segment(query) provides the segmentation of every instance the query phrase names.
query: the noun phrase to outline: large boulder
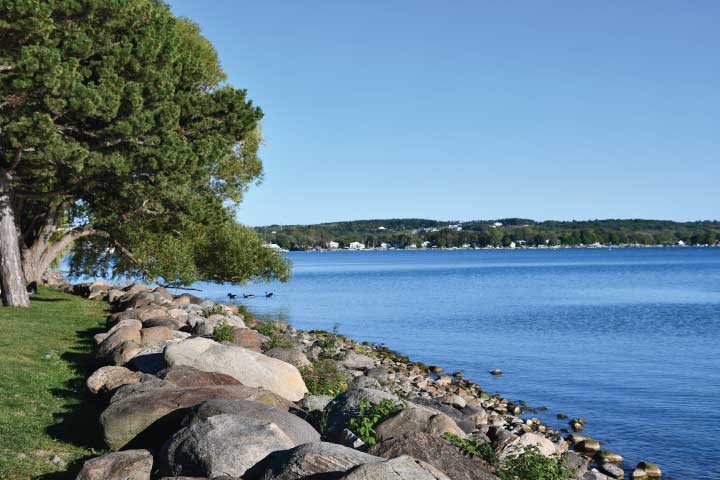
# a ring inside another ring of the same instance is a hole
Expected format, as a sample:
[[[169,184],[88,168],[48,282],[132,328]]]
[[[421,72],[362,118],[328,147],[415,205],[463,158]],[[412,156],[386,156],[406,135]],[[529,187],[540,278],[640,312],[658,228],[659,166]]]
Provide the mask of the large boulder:
[[[274,451],[290,449],[298,445],[279,425],[266,420],[234,415],[221,414],[202,419],[180,430],[167,441],[159,455],[162,473],[168,475],[204,476],[210,478],[224,475],[240,477],[251,467]]]
[[[139,383],[142,377],[141,373],[132,371],[126,368],[119,366],[105,366],[95,371],[87,380],[86,384],[89,390],[94,394],[107,392],[111,392],[125,385]]]
[[[76,480],[150,480],[153,463],[153,458],[149,451],[143,450],[127,450],[125,451],[112,453],[86,461]]]
[[[161,371],[156,375],[160,378],[181,387],[199,387],[217,385],[240,385],[241,383],[232,376],[220,373],[202,371],[192,367],[186,366],[175,366]]]
[[[383,459],[357,450],[333,443],[321,442],[309,443],[287,450],[273,452],[249,470],[243,478],[247,480],[302,480],[308,478],[327,478],[334,474],[341,474],[358,465],[383,461]]]
[[[193,408],[186,418],[184,423],[190,424],[217,415],[233,415],[260,420],[277,425],[297,444],[320,441],[320,434],[309,424],[299,417],[282,409],[258,402],[238,399],[221,398],[205,401]]]
[[[204,371],[228,374],[248,386],[265,388],[291,401],[300,400],[308,391],[302,378],[297,368],[287,363],[241,347],[224,345],[205,338],[192,338],[179,343],[168,345],[165,350],[165,359],[169,367],[181,365],[190,366]]]
[[[504,458],[512,455],[516,455],[520,454],[529,447],[536,447],[541,454],[548,457],[559,453],[557,445],[547,438],[539,434],[528,432],[513,440],[506,445],[501,452],[500,458]]]
[[[290,406],[286,400],[266,390],[240,385],[229,385],[189,388],[168,387],[165,382],[159,387],[142,391],[143,383],[138,384],[136,392],[126,393],[120,391],[136,385],[131,385],[119,390],[116,395],[121,394],[118,400],[113,397],[110,404],[101,415],[100,419],[105,441],[111,449],[116,450],[130,446],[139,446],[151,448],[158,446],[173,433],[180,428],[180,421],[184,414],[183,409],[194,406],[204,401],[217,398],[234,398],[264,402],[281,408]]]
[[[390,460],[386,460],[382,462],[368,463],[357,467],[341,477],[340,480],[451,480],[446,475],[432,466],[426,463],[408,456],[401,456]]]
[[[384,441],[371,447],[368,453],[389,459],[403,455],[407,455],[432,465],[444,473],[453,480],[498,480],[494,473],[493,467],[477,457],[464,455],[462,451],[437,435],[421,433],[410,433],[403,436]]]
[[[464,438],[465,434],[450,417],[445,414],[426,407],[410,404],[404,410],[382,422],[376,429],[376,438],[381,441],[396,437],[400,437],[406,434],[416,432],[441,435],[445,433],[450,433]]]
[[[125,342],[132,342],[136,344],[141,344],[141,335],[138,329],[131,327],[120,327],[102,341],[98,348],[97,354],[99,358],[112,358],[113,351]]]

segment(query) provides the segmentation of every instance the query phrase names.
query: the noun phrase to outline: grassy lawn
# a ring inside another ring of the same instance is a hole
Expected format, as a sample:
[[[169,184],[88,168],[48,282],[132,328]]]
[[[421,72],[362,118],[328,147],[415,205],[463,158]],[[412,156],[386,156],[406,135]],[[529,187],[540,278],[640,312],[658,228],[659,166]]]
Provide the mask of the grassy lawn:
[[[0,479],[49,479],[73,478],[84,458],[105,450],[97,420],[101,406],[86,390],[84,382],[93,367],[92,336],[101,331],[107,312],[108,304],[88,300],[42,288],[39,295],[33,298],[31,309],[12,309],[0,307]],[[58,466],[51,461],[55,456],[60,459],[62,463]],[[72,468],[73,474],[62,473]]]

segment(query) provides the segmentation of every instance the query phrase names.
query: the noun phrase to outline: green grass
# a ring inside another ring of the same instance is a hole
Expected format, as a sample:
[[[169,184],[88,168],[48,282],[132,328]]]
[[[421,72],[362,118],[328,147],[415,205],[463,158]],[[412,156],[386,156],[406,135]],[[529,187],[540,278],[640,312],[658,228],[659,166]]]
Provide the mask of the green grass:
[[[91,301],[42,288],[40,294],[32,299],[32,307],[28,309],[0,308],[0,479],[32,479],[53,480],[74,477],[84,457],[93,456],[105,450],[97,420],[101,409],[101,403],[87,392],[84,384],[86,376],[93,370],[92,335],[102,331],[108,307],[107,303]],[[56,466],[50,461],[56,454],[65,464]]]

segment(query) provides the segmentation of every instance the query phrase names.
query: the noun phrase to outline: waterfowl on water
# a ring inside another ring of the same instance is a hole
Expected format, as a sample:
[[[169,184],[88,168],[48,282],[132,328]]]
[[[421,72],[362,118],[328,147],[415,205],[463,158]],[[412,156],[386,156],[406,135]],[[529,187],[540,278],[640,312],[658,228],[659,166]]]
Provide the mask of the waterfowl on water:
[[[243,294],[243,298],[253,298],[256,296],[253,294]]]
[[[231,300],[236,298],[237,296],[237,295],[232,293],[228,293],[227,295],[230,300],[231,298]]]
[[[266,299],[267,298],[269,298],[273,297],[274,293],[272,292],[265,292]]]

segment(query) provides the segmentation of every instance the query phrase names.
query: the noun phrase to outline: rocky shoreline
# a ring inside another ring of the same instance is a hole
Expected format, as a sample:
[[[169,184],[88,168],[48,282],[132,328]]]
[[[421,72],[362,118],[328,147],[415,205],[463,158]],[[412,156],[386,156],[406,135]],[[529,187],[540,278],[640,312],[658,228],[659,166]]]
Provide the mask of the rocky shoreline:
[[[532,468],[549,470],[552,479],[598,480],[631,478],[637,480],[662,478],[658,466],[645,461],[625,473],[622,455],[603,449],[600,442],[580,434],[584,419],[569,419],[574,433],[564,436],[535,418],[520,418],[530,408],[484,392],[480,386],[462,378],[461,372],[446,374],[441,368],[415,362],[384,347],[358,343],[335,332],[298,330],[281,322],[258,322],[234,305],[225,305],[186,294],[174,296],[166,290],[136,283],[122,288],[97,282],[73,285],[51,278],[51,286],[86,298],[109,301],[113,308],[105,333],[96,335],[98,368],[87,380],[88,389],[108,401],[99,424],[111,453],[85,462],[78,480],[222,479],[269,480],[370,479],[487,480],[535,478]]]

